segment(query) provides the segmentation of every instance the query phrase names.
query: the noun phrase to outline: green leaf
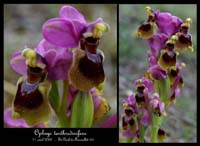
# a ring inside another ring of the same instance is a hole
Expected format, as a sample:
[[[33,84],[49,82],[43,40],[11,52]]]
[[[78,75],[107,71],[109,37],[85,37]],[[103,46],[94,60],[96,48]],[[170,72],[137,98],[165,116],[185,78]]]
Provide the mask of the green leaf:
[[[167,102],[169,98],[170,88],[170,82],[169,78],[165,78],[167,79],[160,80],[160,94],[159,92],[161,100],[165,103],[166,106],[166,102]]]
[[[151,129],[150,142],[154,143],[157,142],[158,142],[157,135],[158,137],[158,131],[161,124],[162,124],[163,118],[162,116],[157,116],[156,114],[152,114],[152,124]]]
[[[70,127],[73,128],[90,128],[92,126],[94,111],[94,107],[92,97],[82,92],[75,97],[72,107],[71,118],[70,123]]]
[[[159,84],[159,80],[154,80],[154,86],[155,92],[159,94],[160,92]]]
[[[84,102],[84,111],[83,116],[84,114],[83,123],[83,127],[89,128],[92,127],[93,119],[94,111],[94,107],[93,100],[91,96],[87,95],[84,99],[85,99]]]
[[[63,80],[63,91],[61,99],[61,103],[59,105],[57,109],[58,109],[57,111],[57,115],[59,123],[59,127],[61,128],[65,127],[63,128],[68,128],[69,126],[69,121],[66,114],[67,105],[68,95],[68,89],[69,91],[68,86],[69,88],[68,84],[68,80]]]
[[[147,127],[143,125],[142,126],[141,124],[140,129],[139,142],[142,143],[146,142],[145,141],[144,139],[146,128],[147,130]]]
[[[126,140],[127,143],[132,143],[133,139],[134,138],[131,138],[127,137]]]
[[[167,102],[168,102],[170,90],[170,82],[169,78],[165,78],[167,79],[159,80],[155,80],[154,83],[155,92],[159,94],[161,99],[165,104],[165,106]]]
[[[50,102],[51,104],[56,113],[58,112],[59,104],[60,102],[59,93],[57,81],[52,81],[51,84],[52,82],[52,87],[50,93],[49,92]]]

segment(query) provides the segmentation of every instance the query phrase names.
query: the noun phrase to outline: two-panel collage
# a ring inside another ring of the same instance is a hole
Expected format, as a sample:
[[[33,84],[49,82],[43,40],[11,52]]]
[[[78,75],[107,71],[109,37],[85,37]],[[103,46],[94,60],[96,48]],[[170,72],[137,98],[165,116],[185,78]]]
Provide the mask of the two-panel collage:
[[[45,131],[39,134],[39,129],[56,128],[75,128],[80,129],[84,128],[107,129],[113,128],[117,129],[118,143],[183,143],[188,142],[197,143],[197,53],[197,4],[76,4],[4,4],[4,68],[3,121],[5,129],[16,128],[27,128],[38,129],[34,133],[45,136]]]

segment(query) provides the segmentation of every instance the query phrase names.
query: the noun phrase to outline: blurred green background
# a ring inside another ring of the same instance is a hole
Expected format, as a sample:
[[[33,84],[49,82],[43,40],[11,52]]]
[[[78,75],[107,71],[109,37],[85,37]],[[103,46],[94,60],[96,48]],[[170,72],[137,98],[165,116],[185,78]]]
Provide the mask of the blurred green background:
[[[10,106],[15,93],[15,86],[19,77],[17,73],[12,70],[9,64],[9,60],[12,54],[18,50],[24,48],[25,45],[30,45],[36,47],[38,43],[42,40],[42,34],[41,30],[44,22],[51,18],[59,17],[59,9],[64,5],[56,4],[5,4],[4,7],[4,108]],[[95,21],[98,17],[102,17],[110,26],[110,31],[104,34],[101,40],[99,49],[103,50],[105,57],[104,68],[106,76],[106,84],[105,89],[104,96],[108,101],[111,107],[111,113],[116,113],[117,109],[117,63],[116,59],[117,47],[117,6],[113,4],[106,4],[108,5],[100,4],[72,4],[71,6],[75,7],[78,10],[84,15],[87,22]]]
[[[153,9],[160,9],[161,12],[169,12],[179,17],[183,20],[188,17],[192,18],[192,22],[190,32],[193,38],[192,37],[194,52],[186,51],[180,54],[178,60],[186,63],[186,67],[182,71],[184,83],[184,87],[181,91],[181,95],[178,98],[175,105],[173,105],[167,110],[168,116],[164,119],[164,123],[161,127],[165,129],[168,135],[168,136],[165,142],[196,142],[197,134],[197,122],[196,124],[197,116],[196,118],[197,112],[197,72],[196,68],[197,62],[196,56],[197,56],[196,38],[197,26],[197,9],[196,5],[182,4],[172,4],[174,5],[166,4],[153,4],[149,6]],[[142,77],[148,68],[147,57],[147,50],[150,49],[147,44],[146,40],[138,38],[134,35],[135,32],[141,23],[147,19],[145,8],[148,5],[130,4],[120,4],[119,7],[119,119],[121,116],[121,104],[123,99],[131,92],[135,92],[134,81],[137,79]],[[120,142],[124,142],[124,138],[119,132]],[[119,130],[121,133],[121,119],[119,125],[120,129]]]

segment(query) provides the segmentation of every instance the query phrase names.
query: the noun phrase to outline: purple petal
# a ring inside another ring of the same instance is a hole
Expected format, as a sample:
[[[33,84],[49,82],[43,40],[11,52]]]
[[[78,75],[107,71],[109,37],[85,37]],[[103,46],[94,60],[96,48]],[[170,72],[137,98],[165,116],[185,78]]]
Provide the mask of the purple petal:
[[[94,108],[94,112],[96,112],[98,109],[102,101],[102,97],[98,95],[96,95],[97,90],[94,86],[94,88],[90,89],[89,93],[90,95],[93,99]]]
[[[176,95],[180,96],[178,95],[180,95],[180,91],[176,90],[178,91],[175,90],[178,89],[178,85],[181,78],[181,74],[179,73],[176,78],[173,84],[170,88],[170,97],[172,97],[175,93],[175,97],[178,97]],[[176,92],[177,92],[177,93],[176,94]]]
[[[156,93],[154,93],[150,98],[150,104],[152,107],[152,108],[156,109],[158,107],[160,100],[160,98],[158,94]]]
[[[117,125],[117,113],[114,114],[108,118],[105,122],[102,122],[104,123],[100,125],[100,128],[111,128]]]
[[[159,33],[155,35],[149,39],[148,38],[148,43],[151,48],[152,52],[157,54],[156,55],[157,57],[158,52],[162,49],[163,49],[165,43],[168,39],[168,36],[166,34],[162,33]]]
[[[72,20],[73,25],[75,29],[75,33],[76,33],[78,38],[81,38],[82,33],[86,28],[86,26],[87,24],[77,20]]]
[[[72,22],[68,19],[60,18],[53,18],[55,19],[51,19],[44,23],[42,30],[44,38],[51,43],[60,47],[71,48],[77,47],[79,43],[79,34],[77,34]]]
[[[60,13],[60,17],[67,18],[73,20],[77,20],[82,22],[86,24],[86,21],[84,17],[78,10],[71,6],[63,6],[60,10],[59,15]]]
[[[128,129],[122,132],[122,136],[130,138],[134,138],[139,132],[139,130],[133,131],[132,132],[131,128],[128,128]]]
[[[45,128],[45,125],[42,123],[35,126],[31,126],[27,125],[27,124],[24,119],[20,118],[16,119],[12,118],[12,109],[10,108],[8,108],[4,110],[4,124],[5,124],[7,128],[35,128],[33,127],[41,128]]]
[[[128,103],[130,106],[134,106],[136,104],[135,99],[135,95],[133,93],[129,95],[127,99]]]
[[[26,61],[25,59],[21,54],[22,51],[18,51],[11,56],[10,65],[12,69],[21,75],[26,75],[27,71]]]
[[[154,90],[154,86],[153,81],[150,80],[150,79],[143,77],[141,79],[135,80],[134,84],[136,88],[138,85],[139,80],[141,80],[143,85],[147,88],[148,88],[148,91],[151,92]]]
[[[156,99],[160,101],[160,97],[158,93],[154,93],[152,96],[152,99]]]
[[[6,110],[5,108],[4,115],[4,122],[6,126],[6,127],[11,128],[30,128],[32,127],[26,124],[28,123],[24,122],[26,121],[20,118],[21,119],[13,119],[12,116],[12,109],[11,108],[7,108]]]
[[[156,99],[152,99],[150,102],[150,104],[154,110],[155,109],[158,107],[159,102],[160,101]]]
[[[146,106],[147,105],[149,100],[149,95],[150,91],[147,89],[149,88],[145,88],[143,92],[144,93],[145,101]]]
[[[175,91],[175,97],[179,97],[180,96],[180,92],[181,92],[180,88],[176,88]]]
[[[66,80],[68,76],[67,75],[68,72],[70,68],[71,64],[71,62],[68,64],[67,64],[65,59],[61,59],[57,61],[56,61],[55,65],[51,68],[46,69],[48,70],[48,75],[50,79],[55,80]]]
[[[148,50],[147,53],[148,57],[148,61],[149,67],[151,67],[157,64],[158,59],[157,54],[158,53],[154,53],[150,50]]]
[[[141,122],[142,125],[147,126],[150,124],[150,116],[147,110],[144,109],[144,112],[140,122]]]
[[[161,114],[165,114],[166,113],[165,109],[165,105],[164,102],[160,102],[159,105],[160,112]]]
[[[174,34],[178,31],[180,26],[183,22],[181,19],[175,16],[174,16],[167,12],[161,12],[157,11],[156,14],[156,22],[159,28],[159,31],[168,35],[170,35]]]
[[[67,75],[68,72],[72,62],[72,53],[70,52],[65,48],[58,47],[54,45],[51,44],[45,40],[42,40],[39,44],[36,49],[36,52],[40,54],[40,55],[44,57],[48,65],[47,68],[48,73],[48,77],[53,80],[63,80],[67,79],[68,76]]]
[[[155,65],[151,67],[150,68],[149,70],[153,78],[157,80],[161,80],[166,78],[167,76],[167,74],[165,70],[163,69],[158,65]]]
[[[68,98],[68,108],[70,106],[73,100],[74,96],[78,93],[78,89],[77,89],[71,85],[68,86],[69,90],[68,95],[69,93]]]
[[[38,45],[36,49],[35,49],[37,53],[41,55],[43,57],[44,57],[47,62],[48,66],[49,68],[49,66],[51,67],[53,66],[56,55],[56,50],[60,49],[58,48],[60,47],[54,47],[56,46],[52,45],[45,40],[43,39]]]
[[[68,89],[69,87],[68,92],[69,90],[68,95],[67,102],[67,106],[66,113],[67,111],[67,116],[70,117],[71,111],[71,106],[74,100],[74,98],[78,92],[78,89],[77,89],[71,85],[70,86],[69,84]]]
[[[123,100],[123,104],[126,103],[131,107],[134,109],[136,105],[135,96],[135,94],[133,93],[131,94],[127,97],[127,98]]]

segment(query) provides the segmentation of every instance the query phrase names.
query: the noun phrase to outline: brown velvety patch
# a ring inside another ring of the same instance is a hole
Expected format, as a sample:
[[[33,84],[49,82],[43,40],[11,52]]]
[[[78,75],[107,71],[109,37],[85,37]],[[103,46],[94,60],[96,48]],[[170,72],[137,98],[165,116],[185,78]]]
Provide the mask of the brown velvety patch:
[[[89,60],[87,56],[84,56],[84,57],[80,59],[79,66],[80,72],[86,77],[92,80],[98,84],[104,81],[105,76],[103,68],[103,65],[101,61],[101,63],[94,63],[93,61]],[[102,57],[101,56],[101,60],[102,62]]]
[[[19,107],[23,107],[29,109],[33,109],[39,107],[43,102],[43,97],[41,93],[39,92],[38,88],[32,92],[28,94],[24,92],[23,94],[21,91],[22,84],[21,82],[18,86],[17,94],[16,94],[14,102],[14,106],[16,110],[19,109],[21,108]]]

